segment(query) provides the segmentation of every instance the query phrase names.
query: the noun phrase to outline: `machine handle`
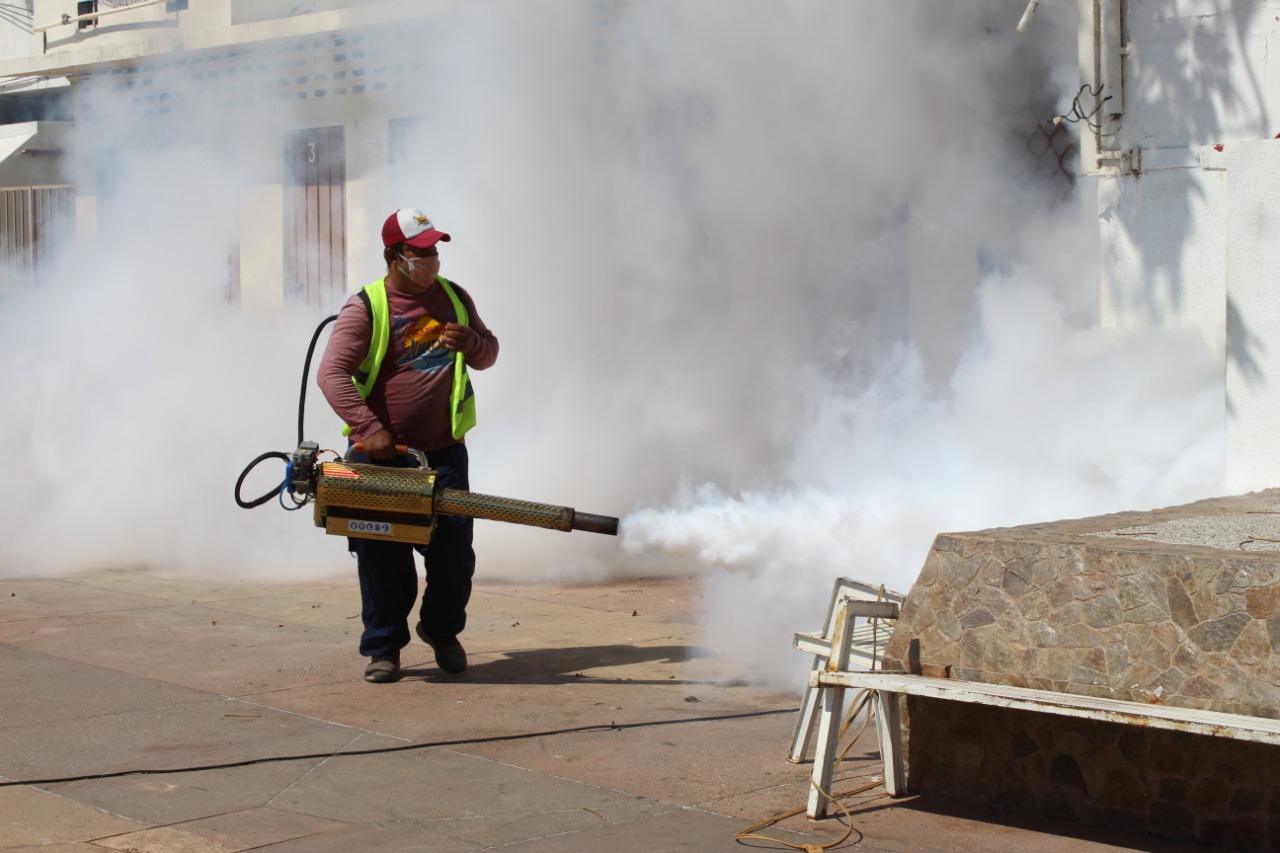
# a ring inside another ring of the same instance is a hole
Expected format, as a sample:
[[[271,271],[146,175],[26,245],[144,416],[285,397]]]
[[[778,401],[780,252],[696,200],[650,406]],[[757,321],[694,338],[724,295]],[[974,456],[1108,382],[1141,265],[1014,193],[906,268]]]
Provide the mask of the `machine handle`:
[[[425,454],[421,451],[406,445],[396,444],[394,448],[397,454],[410,456],[417,460],[420,468],[424,469],[428,468],[428,463]],[[363,452],[364,447],[362,442],[355,442],[349,448],[344,458],[349,460],[352,454],[358,452]]]

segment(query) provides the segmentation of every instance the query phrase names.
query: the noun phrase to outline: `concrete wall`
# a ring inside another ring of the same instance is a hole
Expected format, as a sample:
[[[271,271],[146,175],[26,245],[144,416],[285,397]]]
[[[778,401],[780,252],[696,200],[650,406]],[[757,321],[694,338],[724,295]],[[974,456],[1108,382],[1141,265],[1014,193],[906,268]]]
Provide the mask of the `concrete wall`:
[[[1101,315],[1104,324],[1121,329],[1194,329],[1222,362],[1223,416],[1227,447],[1224,469],[1227,490],[1242,491],[1272,486],[1280,472],[1280,452],[1271,436],[1280,417],[1280,343],[1280,298],[1267,244],[1276,235],[1268,213],[1280,197],[1280,176],[1273,167],[1280,141],[1272,141],[1280,130],[1280,63],[1272,46],[1280,36],[1280,3],[1275,0],[1228,4],[1214,0],[1124,0],[1122,17],[1128,50],[1123,59],[1123,110],[1113,142],[1116,156],[1099,164],[1098,208],[1102,258]],[[1082,39],[1082,82],[1095,82]]]
[[[38,50],[39,41],[32,32],[33,20],[32,0],[8,0],[4,16],[0,16],[0,57],[17,58],[34,55]]]
[[[56,149],[61,143],[60,127],[64,122],[39,120],[50,117],[29,114],[14,118],[22,110],[8,110],[2,120],[13,123],[0,126],[0,187],[11,187],[61,183],[62,179],[52,155],[14,156],[14,145],[8,144],[21,137],[28,138],[19,145],[46,150]],[[7,0],[0,16],[0,58],[18,62],[28,61],[41,53],[40,37],[34,33],[34,0]],[[64,78],[26,77],[9,79],[0,74],[0,96],[31,97],[42,90],[56,88],[65,90],[67,82]]]
[[[41,121],[4,125],[0,126],[0,187],[19,187],[60,185],[66,183],[59,153],[70,130],[71,122],[53,121]],[[22,150],[43,152],[24,154]]]
[[[263,5],[262,14],[245,16],[238,11],[240,4],[227,0],[203,0],[188,3],[188,9],[171,13],[163,2],[99,16],[95,26],[81,30],[77,24],[59,24],[63,14],[76,17],[76,0],[33,0],[35,60],[12,64],[7,54],[0,54],[0,77],[10,73],[29,73],[46,69],[58,73],[104,63],[129,61],[173,51],[213,49],[331,32],[360,24],[375,24],[417,19],[437,13],[444,3],[437,0],[335,0],[331,2],[293,3],[286,14],[279,5]]]

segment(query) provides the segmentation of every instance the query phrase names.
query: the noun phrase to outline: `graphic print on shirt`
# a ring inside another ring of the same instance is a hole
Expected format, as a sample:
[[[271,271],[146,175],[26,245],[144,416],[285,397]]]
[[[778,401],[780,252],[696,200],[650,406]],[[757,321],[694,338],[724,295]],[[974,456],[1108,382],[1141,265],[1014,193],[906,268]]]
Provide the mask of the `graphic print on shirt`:
[[[445,348],[442,341],[444,323],[430,317],[424,316],[415,320],[406,321],[399,317],[394,317],[392,333],[399,339],[399,354],[397,360],[398,365],[431,374],[453,367],[453,352]]]

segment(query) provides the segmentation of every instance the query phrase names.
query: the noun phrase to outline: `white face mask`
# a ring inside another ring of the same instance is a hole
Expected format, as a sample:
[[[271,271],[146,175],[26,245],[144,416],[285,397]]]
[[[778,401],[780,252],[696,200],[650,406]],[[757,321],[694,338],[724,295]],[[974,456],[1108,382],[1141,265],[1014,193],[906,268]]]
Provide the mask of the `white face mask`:
[[[415,281],[426,276],[430,271],[430,265],[438,259],[436,257],[422,258],[409,258],[403,255],[399,255],[399,260],[401,272],[408,278]]]

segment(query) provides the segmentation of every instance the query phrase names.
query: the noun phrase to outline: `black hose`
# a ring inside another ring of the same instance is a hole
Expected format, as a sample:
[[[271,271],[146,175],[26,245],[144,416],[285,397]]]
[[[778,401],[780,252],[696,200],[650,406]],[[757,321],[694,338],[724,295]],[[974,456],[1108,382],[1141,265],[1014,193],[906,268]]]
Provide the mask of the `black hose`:
[[[243,471],[235,484],[235,500],[240,507],[247,509],[259,506],[276,497],[284,486],[284,481],[260,497],[252,501],[246,502],[242,499],[240,493],[243,482],[252,469],[261,462],[270,458],[280,458],[288,464],[290,459],[289,454],[278,451],[270,451],[257,456]]]
[[[288,485],[288,472],[280,485],[256,499],[247,502],[241,498],[241,488],[245,479],[253,468],[266,459],[277,458],[284,460],[287,467],[291,462],[290,454],[278,451],[269,451],[258,456],[243,470],[235,485],[235,501],[240,508],[250,509],[261,505],[281,494]],[[316,327],[307,350],[299,396],[297,445],[301,446],[304,440],[304,419],[306,394],[311,362],[318,339],[324,327],[338,318],[336,314],[326,318]]]
[[[302,377],[299,399],[297,444],[301,445],[304,440],[304,419],[305,403],[310,367],[315,347],[321,332],[325,326],[337,319],[339,315],[335,314],[323,320],[316,328],[307,350]]]

